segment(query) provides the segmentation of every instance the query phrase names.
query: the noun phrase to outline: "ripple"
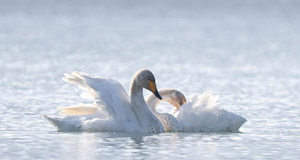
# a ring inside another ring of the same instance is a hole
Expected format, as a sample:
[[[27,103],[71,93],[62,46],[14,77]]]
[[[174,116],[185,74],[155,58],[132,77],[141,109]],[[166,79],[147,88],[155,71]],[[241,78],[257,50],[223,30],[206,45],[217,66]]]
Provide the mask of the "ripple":
[[[0,155],[1,159],[123,159],[299,159],[300,125],[299,121],[300,110],[299,39],[299,8],[296,1],[275,1],[267,0],[263,2],[256,0],[245,3],[238,3],[233,0],[211,2],[190,0],[186,2],[176,1],[119,2],[101,1],[90,3],[79,1],[49,1],[41,3],[36,0],[28,0],[32,3],[10,1],[0,3],[0,25],[0,84],[0,110],[1,114],[0,123]],[[249,120],[242,127],[240,133],[166,133],[155,135],[146,135],[107,133],[71,133],[58,132],[40,115],[57,113],[56,108],[85,101],[79,98],[79,90],[61,81],[63,73],[75,70],[87,72],[95,75],[112,77],[120,81],[128,92],[131,77],[139,68],[148,68],[155,74],[159,88],[177,88],[190,98],[194,94],[201,93],[207,90],[211,90],[220,95],[221,106],[228,110],[244,116]]]

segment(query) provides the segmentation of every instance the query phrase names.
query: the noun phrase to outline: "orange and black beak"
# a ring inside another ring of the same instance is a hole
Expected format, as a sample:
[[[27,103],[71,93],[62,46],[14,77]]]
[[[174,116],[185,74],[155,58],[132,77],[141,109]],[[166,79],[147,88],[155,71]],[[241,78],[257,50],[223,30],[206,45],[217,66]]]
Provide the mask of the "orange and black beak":
[[[156,86],[155,82],[151,81],[149,81],[149,89],[155,96],[161,100],[162,100],[162,98],[159,93],[156,87]]]

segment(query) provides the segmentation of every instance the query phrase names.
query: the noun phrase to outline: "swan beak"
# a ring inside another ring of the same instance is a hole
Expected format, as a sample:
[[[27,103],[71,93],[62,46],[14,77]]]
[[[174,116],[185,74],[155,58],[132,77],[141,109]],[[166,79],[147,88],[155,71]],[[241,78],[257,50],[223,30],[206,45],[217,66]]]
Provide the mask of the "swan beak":
[[[149,89],[155,96],[161,100],[162,100],[162,98],[159,93],[156,87],[156,86],[155,82],[151,81],[149,81]]]
[[[155,96],[161,100],[162,100],[162,98],[159,93],[157,89],[156,90],[154,93]]]

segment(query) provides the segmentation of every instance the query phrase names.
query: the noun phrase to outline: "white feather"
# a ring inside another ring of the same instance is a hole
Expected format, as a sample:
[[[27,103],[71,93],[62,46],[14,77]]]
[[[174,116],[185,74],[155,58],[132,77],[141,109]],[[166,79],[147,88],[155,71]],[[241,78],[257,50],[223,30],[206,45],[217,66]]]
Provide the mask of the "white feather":
[[[225,110],[218,106],[218,102],[219,96],[213,94],[210,90],[202,94],[193,96],[192,100],[182,105],[178,111],[174,114],[176,118],[182,127],[181,131],[186,132],[212,132],[229,131],[234,132],[239,131],[239,129],[247,120],[243,117],[234,113]]]
[[[128,95],[120,83],[112,79],[108,78],[93,77],[83,73],[75,72],[71,74],[63,74],[66,76],[62,79],[69,83],[78,85],[79,88],[83,90],[81,97],[87,99],[93,99],[95,104],[82,104],[73,106],[65,107],[59,109],[61,114],[65,114],[68,116],[44,116],[60,131],[92,131],[135,132],[143,132],[152,133],[163,132],[163,127],[154,115],[150,119],[144,120],[150,124],[146,125],[142,128],[130,101]],[[144,99],[138,99],[138,100],[146,105]],[[148,109],[144,105],[142,110]],[[160,126],[157,128],[152,129],[155,126]]]

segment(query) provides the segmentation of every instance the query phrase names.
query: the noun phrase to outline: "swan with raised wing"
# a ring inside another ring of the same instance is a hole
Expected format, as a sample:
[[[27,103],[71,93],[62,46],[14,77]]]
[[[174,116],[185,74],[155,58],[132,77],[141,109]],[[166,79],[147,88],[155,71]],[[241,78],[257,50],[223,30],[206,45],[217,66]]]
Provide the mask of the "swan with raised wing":
[[[82,104],[61,109],[61,113],[70,113],[66,116],[44,116],[60,131],[99,131],[122,132],[131,132],[154,133],[160,133],[165,131],[162,124],[150,110],[145,101],[143,95],[143,88],[147,89],[153,93],[157,98],[162,99],[156,87],[155,78],[151,71],[144,69],[140,70],[133,76],[130,89],[130,99],[129,97],[124,89],[119,82],[109,78],[96,78],[83,73],[75,72],[71,74],[65,74],[64,81],[77,85],[84,91],[81,95],[81,97],[94,100],[94,104]],[[83,113],[87,115],[80,115]],[[93,113],[95,114],[88,114]]]
[[[173,113],[177,112],[179,108],[182,104],[186,103],[186,99],[184,95],[180,92],[178,90],[172,89],[160,89],[159,92],[162,98],[162,100],[158,99],[154,94],[150,94],[146,99],[146,103],[147,105],[155,116],[160,120],[163,125],[166,132],[176,132],[180,130],[180,126],[178,122],[175,117],[171,114],[167,113],[160,113],[155,110],[157,106],[161,101],[165,101],[171,104],[174,108]],[[68,107],[58,108],[60,114],[71,115],[91,115],[96,113],[99,108],[98,106],[85,104],[86,105],[80,104],[82,105],[77,105]]]

